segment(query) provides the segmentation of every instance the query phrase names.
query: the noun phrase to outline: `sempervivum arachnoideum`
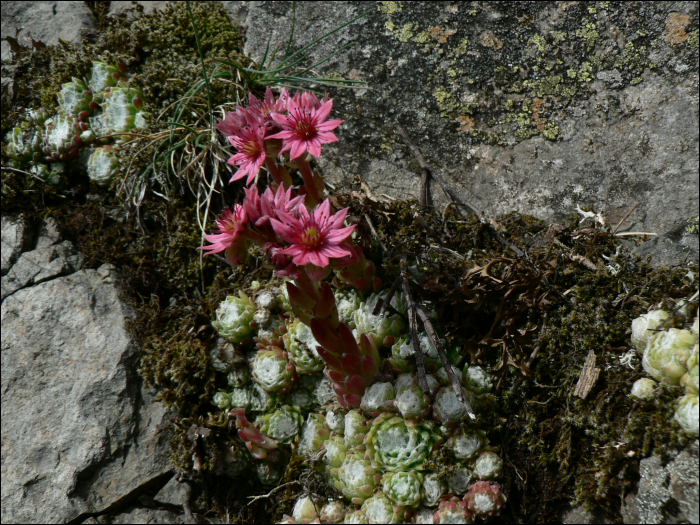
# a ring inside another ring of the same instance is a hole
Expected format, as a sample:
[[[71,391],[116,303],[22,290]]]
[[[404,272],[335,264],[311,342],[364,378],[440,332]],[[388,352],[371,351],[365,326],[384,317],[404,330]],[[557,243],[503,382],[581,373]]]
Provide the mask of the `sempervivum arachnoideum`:
[[[325,424],[325,418],[322,414],[314,413],[310,413],[302,427],[300,435],[300,441],[298,449],[299,453],[305,455],[312,454],[318,451],[324,443],[330,436],[330,431]]]
[[[447,444],[453,451],[456,458],[460,460],[468,460],[474,458],[477,454],[487,443],[487,439],[484,433],[479,430],[456,434],[450,437]]]
[[[404,335],[392,346],[392,357],[388,360],[391,365],[393,370],[398,373],[411,372],[415,371],[415,350],[412,339],[410,335]],[[436,349],[429,335],[423,332],[418,335],[419,344],[423,357],[426,371],[433,372],[439,368],[441,361]],[[446,341],[442,340],[443,346]]]
[[[303,524],[318,523],[318,516],[315,505],[309,496],[301,496],[296,502],[293,509],[292,516],[297,523]]]
[[[452,385],[448,386],[443,386],[436,394],[433,404],[433,415],[435,419],[439,421],[444,425],[450,427],[456,426],[458,422],[468,415],[467,411],[463,403],[457,398]],[[472,407],[474,405],[474,398],[470,391],[462,389],[465,397]]]
[[[471,512],[475,515],[484,518],[484,519],[498,515],[506,501],[505,497],[497,485],[489,483],[485,481],[478,481],[470,486],[468,492],[464,497],[464,501]]]
[[[421,470],[425,459],[427,458],[434,446],[442,437],[437,429],[427,422],[420,422],[413,420],[406,420],[395,414],[386,411],[374,419],[369,431],[365,437],[365,443],[367,450],[367,456],[377,468],[385,471],[412,470]],[[347,422],[346,424],[346,438],[347,436]]]
[[[127,140],[132,137],[126,134],[134,128],[141,128],[147,126],[147,114],[142,111],[144,102],[141,90],[134,86],[128,85],[124,87],[120,86],[106,88],[102,96],[102,113],[89,118],[90,125],[98,136],[117,135],[124,134],[121,138]]]
[[[86,143],[91,141],[94,137],[87,124],[74,115],[57,115],[56,117],[46,120],[42,140],[42,150],[45,155],[43,161],[50,162],[68,161],[78,156],[81,147]]]
[[[348,452],[338,471],[338,483],[341,490],[345,497],[355,504],[360,505],[368,498],[372,495],[376,487],[381,482],[381,475],[380,471],[373,467],[371,462],[365,458],[363,453],[358,451]]]
[[[473,523],[473,516],[466,506],[465,502],[457,498],[451,498],[451,499],[441,501],[437,510],[433,516],[433,523],[438,524],[469,524]]]
[[[126,67],[122,65],[118,67],[107,63],[98,61],[93,63],[88,86],[92,92],[94,98],[98,103],[102,101],[102,93],[108,88],[117,86],[118,82],[126,80],[123,76],[126,72]]]
[[[360,408],[372,417],[376,417],[382,412],[394,410],[394,405],[395,393],[394,386],[390,383],[379,382],[372,385],[366,389],[361,399]]]
[[[405,323],[400,315],[374,315],[373,312],[378,296],[374,293],[361,307],[355,311],[353,318],[357,332],[361,334],[371,335],[374,341],[378,345],[382,345],[389,346],[393,345],[395,338],[399,337],[406,327]]]
[[[697,342],[697,337],[689,330],[671,328],[667,331],[657,332],[649,338],[647,345],[644,351],[642,364],[645,371],[658,381],[673,385],[678,385],[682,376],[688,371],[686,365],[687,361],[691,355],[692,348]]]
[[[342,436],[332,435],[323,445],[326,452],[322,458],[324,466],[330,477],[331,484],[338,490],[342,490],[339,484],[338,470],[345,460],[348,450],[348,448]]]
[[[362,505],[362,510],[370,523],[398,524],[403,523],[403,519],[405,514],[405,508],[396,504],[380,491],[378,491],[370,497],[365,500]]]
[[[267,392],[284,393],[288,392],[296,385],[297,379],[295,368],[288,360],[285,352],[279,347],[271,346],[266,349],[258,351],[252,366],[252,372],[253,380],[264,388]]]
[[[432,408],[430,399],[417,384],[401,390],[397,395],[394,401],[394,405],[404,419],[422,419],[429,416]]]
[[[88,159],[88,177],[99,186],[108,186],[117,174],[120,167],[120,163],[112,146],[106,145],[95,149]]]
[[[57,95],[58,104],[62,113],[66,115],[76,115],[80,120],[85,121],[92,115],[97,106],[93,103],[93,93],[83,81],[74,77],[71,82],[63,84],[61,90]]]
[[[421,501],[423,477],[421,473],[417,472],[411,472],[399,471],[385,474],[382,479],[382,488],[385,495],[398,506],[415,508],[420,505]]]
[[[219,333],[223,337],[234,343],[241,343],[252,336],[253,329],[251,327],[256,309],[255,305],[246,294],[239,290],[239,296],[229,296],[221,303],[216,311],[216,320],[212,321],[212,325]]]
[[[493,479],[499,477],[503,468],[503,461],[496,453],[490,450],[480,451],[474,465],[474,474],[482,480],[489,479]]]
[[[422,492],[423,504],[430,507],[437,506],[443,495],[447,493],[448,488],[446,484],[439,474],[435,473],[429,473],[423,476]]]
[[[264,414],[259,420],[260,432],[270,437],[279,443],[286,444],[292,443],[299,433],[303,422],[303,417],[297,407],[287,406],[282,406],[281,408],[271,413]]]
[[[324,505],[321,509],[320,516],[321,523],[337,524],[342,522],[347,510],[345,506],[341,500],[333,500]]]
[[[310,328],[297,319],[290,324],[287,328],[287,332],[283,336],[284,344],[290,359],[300,374],[314,374],[322,371],[324,367],[324,363],[317,350],[318,344]]]

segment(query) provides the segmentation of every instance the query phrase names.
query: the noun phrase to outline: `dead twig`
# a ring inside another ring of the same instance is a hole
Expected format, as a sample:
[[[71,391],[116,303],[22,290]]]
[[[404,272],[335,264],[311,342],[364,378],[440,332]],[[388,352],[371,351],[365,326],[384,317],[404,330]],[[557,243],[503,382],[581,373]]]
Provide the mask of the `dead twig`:
[[[621,219],[612,232],[613,236],[614,235],[623,223],[639,205],[641,203],[637,203],[629,210],[625,216]]]
[[[374,237],[375,237],[383,251],[386,252],[387,250],[381,239],[370,218],[368,214],[365,213],[364,216],[367,222]]]
[[[418,337],[416,313],[417,306],[412,297],[407,279],[406,280],[402,274],[401,279],[405,296],[409,306],[408,310],[409,324],[411,332],[411,337],[415,354],[417,369],[419,380],[419,384],[424,394],[430,396],[430,391],[425,373],[425,368],[423,356]]]
[[[421,168],[421,181],[419,201],[420,206],[424,207],[428,205],[428,191],[427,187],[428,179],[431,174],[430,167],[426,160],[414,142],[410,138],[400,124],[396,123],[396,130],[413,154]]]
[[[196,524],[197,522],[192,510],[191,505],[191,499],[193,490],[191,481],[187,479],[180,475],[178,482],[182,483],[185,489],[183,497],[183,503],[184,516],[183,520],[185,524]]]
[[[585,399],[599,378],[600,368],[595,368],[596,356],[594,351],[590,350],[588,354],[576,386],[573,393],[582,399]]]
[[[649,232],[624,232],[622,233],[618,233],[614,235],[618,237],[629,236],[658,236],[658,234],[657,233]]]
[[[373,310],[372,314],[377,315],[379,314],[384,315],[389,307],[392,299],[400,284],[402,279],[402,275],[397,276],[389,290],[382,300],[378,300]]]

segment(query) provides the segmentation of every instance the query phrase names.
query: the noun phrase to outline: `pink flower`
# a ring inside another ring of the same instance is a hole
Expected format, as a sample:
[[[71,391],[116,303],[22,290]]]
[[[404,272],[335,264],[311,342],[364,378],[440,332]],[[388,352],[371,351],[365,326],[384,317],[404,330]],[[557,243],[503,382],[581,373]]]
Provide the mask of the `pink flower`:
[[[224,119],[220,119],[215,126],[221,133],[228,137],[236,135],[239,128],[251,127],[260,120],[259,112],[252,111],[237,105],[235,112],[225,112]]]
[[[311,214],[304,206],[298,206],[299,219],[279,209],[276,214],[282,220],[270,219],[275,232],[292,245],[279,253],[293,256],[292,264],[301,265],[311,264],[321,267],[327,266],[330,262],[329,258],[340,258],[350,254],[348,250],[342,246],[342,241],[351,234],[356,226],[343,227],[343,223],[348,212],[347,208],[331,216],[330,209],[330,203],[327,198],[323,203],[316,207]]]
[[[292,98],[287,103],[288,115],[273,114],[271,118],[284,130],[267,138],[272,139],[278,138],[283,140],[283,146],[280,153],[289,150],[291,159],[295,159],[307,151],[316,157],[320,157],[322,144],[334,142],[338,140],[335,134],[330,132],[336,128],[344,121],[340,120],[327,120],[332,108],[333,100],[320,102],[315,95],[300,96],[301,105]],[[317,101],[319,107],[314,107]]]
[[[236,128],[236,134],[228,137],[230,143],[240,152],[229,158],[228,163],[239,167],[229,183],[241,179],[247,175],[246,185],[250,185],[253,182],[266,158],[266,150],[264,136],[266,132],[261,120],[254,127]]]
[[[276,101],[272,89],[268,87],[264,99],[259,100],[251,93],[249,97],[249,109],[257,112],[262,116],[267,129],[274,128],[277,126],[272,117],[275,113],[279,114],[286,113],[287,109],[287,102],[289,95],[285,87]]]
[[[269,224],[269,218],[277,218],[277,212],[282,211],[298,218],[298,212],[296,208],[303,203],[305,196],[298,196],[292,197],[293,189],[290,187],[285,191],[284,183],[280,185],[275,193],[268,187],[261,197],[256,186],[245,189],[246,196],[244,203],[249,219],[256,227],[260,227]]]
[[[241,245],[244,240],[244,235],[248,227],[248,217],[245,208],[239,204],[236,204],[233,209],[226,209],[216,221],[217,228],[214,233],[203,237],[212,244],[207,246],[201,246],[197,248],[206,251],[205,255],[221,252]]]

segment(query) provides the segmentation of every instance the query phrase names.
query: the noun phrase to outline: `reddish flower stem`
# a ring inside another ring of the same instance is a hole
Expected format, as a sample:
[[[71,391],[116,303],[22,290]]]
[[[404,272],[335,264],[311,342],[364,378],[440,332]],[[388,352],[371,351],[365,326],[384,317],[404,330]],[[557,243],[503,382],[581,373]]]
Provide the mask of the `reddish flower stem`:
[[[284,182],[277,165],[274,159],[270,157],[266,157],[265,161],[265,165],[268,170],[271,174],[274,180],[278,185]]]
[[[309,165],[303,157],[303,155],[293,160],[298,166],[306,187],[308,196],[316,202],[312,204],[317,204],[322,203],[323,199],[316,184],[313,174]]]

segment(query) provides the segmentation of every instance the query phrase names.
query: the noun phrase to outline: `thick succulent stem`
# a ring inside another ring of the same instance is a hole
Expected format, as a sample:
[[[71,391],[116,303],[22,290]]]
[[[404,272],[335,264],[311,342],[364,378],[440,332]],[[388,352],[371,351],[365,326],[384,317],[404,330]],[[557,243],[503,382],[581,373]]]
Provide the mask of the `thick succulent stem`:
[[[321,203],[323,200],[316,182],[318,180],[313,174],[309,164],[301,155],[293,161],[298,165],[298,166],[305,185],[308,197],[315,202],[309,204],[314,205]]]

